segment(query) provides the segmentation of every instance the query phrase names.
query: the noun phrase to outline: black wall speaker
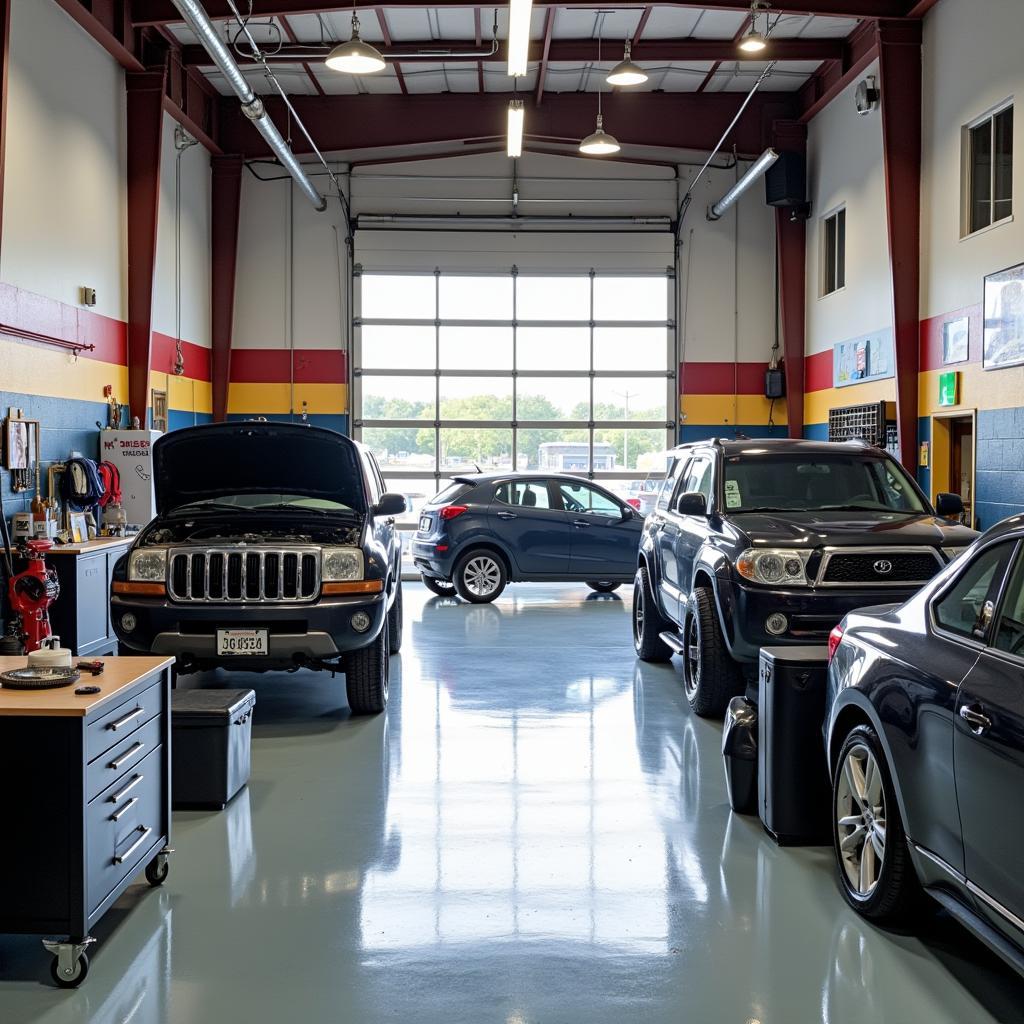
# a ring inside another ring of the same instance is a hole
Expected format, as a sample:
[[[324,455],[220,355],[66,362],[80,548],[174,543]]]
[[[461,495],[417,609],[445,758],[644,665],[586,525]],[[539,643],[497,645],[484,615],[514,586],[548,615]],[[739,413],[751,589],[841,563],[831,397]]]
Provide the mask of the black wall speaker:
[[[806,167],[804,154],[798,152],[782,150],[779,154],[779,159],[766,171],[765,180],[766,201],[769,206],[797,206],[806,202]]]

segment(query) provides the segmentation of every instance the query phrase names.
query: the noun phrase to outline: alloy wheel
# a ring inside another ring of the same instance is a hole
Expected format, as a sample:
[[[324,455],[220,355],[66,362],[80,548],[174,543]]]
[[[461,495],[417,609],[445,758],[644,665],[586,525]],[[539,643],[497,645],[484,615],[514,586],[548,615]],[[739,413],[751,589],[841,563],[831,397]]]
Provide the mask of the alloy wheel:
[[[836,832],[840,858],[848,887],[859,899],[868,899],[876,888],[884,865],[886,834],[886,805],[881,770],[872,752],[864,745],[858,743],[847,751],[837,782],[835,797]]]
[[[633,606],[633,623],[634,645],[638,650],[641,643],[643,635],[644,617],[645,613],[643,588],[641,584],[637,584],[634,589]]]
[[[476,596],[481,598],[488,597],[498,588],[501,578],[501,568],[494,559],[488,556],[480,555],[469,560],[463,572],[463,580],[468,590]]]

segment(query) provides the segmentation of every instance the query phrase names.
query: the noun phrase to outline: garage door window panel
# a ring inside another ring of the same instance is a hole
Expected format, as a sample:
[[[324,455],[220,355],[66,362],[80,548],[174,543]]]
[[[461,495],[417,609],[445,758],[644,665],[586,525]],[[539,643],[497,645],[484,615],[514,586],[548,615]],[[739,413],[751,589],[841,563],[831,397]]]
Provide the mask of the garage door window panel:
[[[488,275],[460,276],[440,274],[438,278],[438,315],[442,320],[509,321],[513,320],[513,280],[511,276],[494,276]]]
[[[668,276],[600,276],[595,276],[594,289],[594,321],[663,322],[668,316],[669,303]]]
[[[566,371],[587,373],[590,368],[590,327],[518,326],[516,332],[516,368],[521,371],[541,371],[545,372]]]
[[[574,321],[589,322],[591,318],[591,282],[588,276],[543,277],[519,275],[516,280],[516,318],[520,321]]]
[[[363,319],[422,319],[433,320],[436,315],[436,301],[437,281],[433,274],[404,275],[392,274],[374,274],[360,276],[360,295],[361,299],[360,314]]]
[[[441,376],[439,387],[439,420],[493,421],[502,420],[510,423],[513,417],[513,382],[511,377]]]
[[[370,369],[385,369],[394,368],[432,370],[436,361],[436,331],[433,326],[419,325],[365,325],[362,334],[362,351],[364,367]]]
[[[433,375],[404,376],[388,374],[368,374],[361,375],[360,382],[362,394],[362,419],[367,420],[425,419],[433,421],[436,398],[436,381]]]
[[[513,331],[511,327],[445,325],[439,329],[439,366],[441,370],[482,370],[511,371],[513,367]]]
[[[436,431],[432,425],[419,426],[412,425],[405,427],[383,427],[369,426],[363,428],[361,440],[367,445],[376,457],[386,476],[389,469],[406,470],[421,475],[433,474],[436,457]]]
[[[510,468],[512,456],[512,430],[474,427],[441,427],[440,432],[440,466],[442,471],[454,471],[463,473],[479,469],[484,472]]]

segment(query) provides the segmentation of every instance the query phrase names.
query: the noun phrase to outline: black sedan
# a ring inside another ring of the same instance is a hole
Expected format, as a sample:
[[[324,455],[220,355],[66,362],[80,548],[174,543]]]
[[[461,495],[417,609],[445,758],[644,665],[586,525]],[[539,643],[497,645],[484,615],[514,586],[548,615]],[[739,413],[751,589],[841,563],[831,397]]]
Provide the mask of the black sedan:
[[[993,527],[904,605],[851,612],[830,638],[829,688],[825,735],[833,781],[834,837],[840,887],[848,903],[864,916],[882,923],[904,915],[921,887],[1016,968],[1024,973],[1024,876],[1020,869],[1024,822],[1017,799],[1024,788],[1024,514]]]

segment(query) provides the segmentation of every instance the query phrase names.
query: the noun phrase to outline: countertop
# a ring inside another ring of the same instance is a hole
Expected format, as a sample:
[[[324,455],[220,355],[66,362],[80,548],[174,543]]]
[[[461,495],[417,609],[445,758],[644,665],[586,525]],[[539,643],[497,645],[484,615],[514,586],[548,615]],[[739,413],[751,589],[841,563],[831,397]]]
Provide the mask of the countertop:
[[[101,537],[90,541],[63,545],[54,545],[52,549],[46,552],[46,556],[65,554],[88,554],[112,548],[131,544],[136,537]]]

